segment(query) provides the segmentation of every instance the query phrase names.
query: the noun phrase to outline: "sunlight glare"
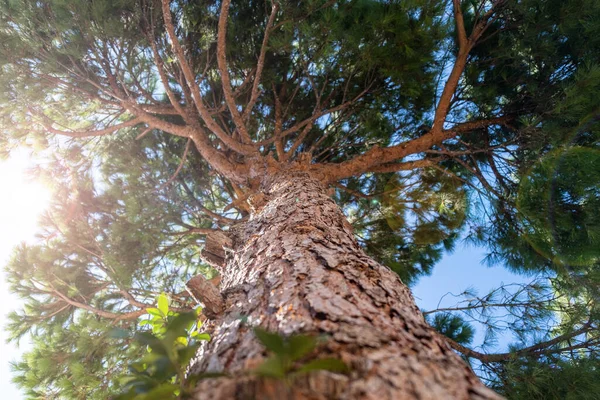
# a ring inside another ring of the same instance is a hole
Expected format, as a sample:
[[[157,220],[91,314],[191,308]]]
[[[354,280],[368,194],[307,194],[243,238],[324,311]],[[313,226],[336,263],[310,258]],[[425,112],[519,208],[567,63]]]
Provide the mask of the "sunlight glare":
[[[9,160],[0,161],[0,266],[4,267],[8,261],[14,247],[23,241],[31,242],[36,232],[38,219],[41,214],[48,206],[51,198],[50,190],[41,184],[30,180],[26,172],[33,164],[25,150],[14,151]],[[10,380],[11,376],[9,362],[20,358],[22,353],[30,349],[31,345],[28,338],[21,341],[19,349],[13,344],[6,344],[7,334],[0,327],[0,390],[3,394],[3,398],[18,398],[23,396]],[[18,309],[22,304],[20,299],[10,292],[5,277],[4,271],[0,271],[0,320],[6,321],[5,317],[10,311]]]
[[[13,247],[23,241],[30,241],[34,237],[39,216],[48,206],[50,199],[50,190],[43,185],[28,178],[26,172],[33,164],[26,151],[20,150],[14,152],[8,160],[0,162],[0,260],[5,262]]]

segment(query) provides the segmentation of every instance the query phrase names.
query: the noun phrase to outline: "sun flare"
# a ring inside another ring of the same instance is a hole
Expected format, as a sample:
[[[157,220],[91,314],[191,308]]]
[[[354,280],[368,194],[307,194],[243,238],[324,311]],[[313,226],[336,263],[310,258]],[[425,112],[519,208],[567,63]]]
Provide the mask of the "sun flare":
[[[50,190],[43,185],[28,178],[26,171],[32,166],[32,162],[27,152],[23,151],[16,151],[9,159],[0,163],[0,258],[5,259],[13,246],[22,241],[27,241],[32,239],[35,233],[39,216],[48,206],[50,199]]]

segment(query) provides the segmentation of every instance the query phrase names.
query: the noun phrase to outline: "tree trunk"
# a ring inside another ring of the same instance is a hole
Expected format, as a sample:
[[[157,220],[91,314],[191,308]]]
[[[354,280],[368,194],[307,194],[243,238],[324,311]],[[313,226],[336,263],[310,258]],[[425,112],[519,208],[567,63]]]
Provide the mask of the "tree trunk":
[[[278,174],[264,182],[259,203],[249,221],[233,230],[233,249],[227,256],[220,286],[224,299],[224,311],[212,321],[212,340],[202,348],[190,367],[191,373],[226,372],[232,377],[204,379],[197,386],[195,399],[498,399],[497,395],[482,384],[470,369],[433,329],[426,324],[408,289],[394,272],[369,258],[358,245],[351,228],[338,206],[330,199],[324,186],[306,172],[296,171]],[[350,369],[348,375],[319,370],[289,383],[259,377],[247,373],[266,357],[265,349],[256,339],[252,329],[255,325],[283,335],[303,333],[324,335],[327,339],[311,357],[333,357],[343,360]]]

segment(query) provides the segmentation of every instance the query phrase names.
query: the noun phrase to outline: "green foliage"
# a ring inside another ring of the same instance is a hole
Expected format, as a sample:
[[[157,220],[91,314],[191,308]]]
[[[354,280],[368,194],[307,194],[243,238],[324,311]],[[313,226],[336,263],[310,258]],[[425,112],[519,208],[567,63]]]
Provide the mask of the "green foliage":
[[[253,329],[257,338],[265,347],[270,353],[269,357],[258,366],[253,372],[259,376],[278,379],[288,381],[292,380],[299,375],[321,370],[343,373],[349,372],[349,368],[342,360],[335,358],[331,358],[305,359],[314,351],[318,344],[318,338],[313,336],[297,334],[286,337],[270,332],[258,327]]]
[[[432,318],[426,318],[430,325],[435,328],[438,332],[460,344],[464,345],[468,345],[472,343],[475,332],[473,326],[466,322],[460,316],[449,313],[438,313]]]
[[[597,264],[600,260],[598,249],[600,245],[600,217],[597,212],[600,206],[600,172],[597,167],[600,166],[600,150],[581,147],[574,147],[551,153],[539,161],[524,178],[521,183],[517,206],[523,217],[525,238],[537,252],[557,265],[568,265],[575,268]]]
[[[130,146],[126,139],[96,142],[97,159],[90,157],[84,149],[56,152],[45,165],[32,171],[33,175],[53,185],[54,201],[41,219],[40,241],[17,247],[7,267],[7,279],[13,291],[24,300],[24,309],[9,314],[8,327],[12,340],[17,341],[25,335],[32,335],[35,349],[16,364],[15,379],[30,399],[59,392],[74,398],[102,399],[120,391],[119,377],[126,373],[129,362],[141,358],[139,346],[131,346],[131,339],[111,337],[115,328],[124,329],[132,335],[145,327],[137,324],[137,317],[147,308],[151,308],[155,298],[162,292],[173,294],[181,292],[185,281],[201,271],[210,277],[212,270],[201,262],[198,255],[200,248],[195,237],[176,235],[190,225],[209,227],[212,223],[198,213],[198,199],[203,199],[206,207],[222,204],[227,195],[214,185],[216,196],[209,192],[201,197],[199,187],[192,183],[214,181],[211,177],[197,180],[193,171],[203,165],[196,153],[188,155],[189,166],[180,173],[180,179],[185,179],[189,191],[157,190],[173,173],[179,163],[185,142],[152,133]],[[172,307],[183,311],[192,309],[193,305],[189,298],[172,296]],[[38,359],[54,360],[48,365],[56,365],[56,360],[64,360],[56,371],[35,367]],[[176,204],[183,205],[188,211],[179,213]],[[94,162],[100,166],[90,171],[86,169]],[[63,379],[76,374],[82,379]],[[92,307],[91,311],[80,309],[81,305]]]
[[[598,198],[593,189],[600,185],[597,169],[597,153],[600,134],[597,116],[600,105],[596,90],[600,87],[599,58],[597,52],[590,51],[598,42],[598,25],[592,22],[600,13],[600,7],[593,1],[550,1],[526,0],[507,9],[507,35],[496,35],[476,48],[477,61],[470,66],[474,72],[470,84],[474,90],[480,88],[494,94],[490,101],[496,101],[499,92],[503,97],[502,107],[525,110],[519,121],[523,138],[518,151],[507,154],[509,161],[504,167],[517,164],[511,171],[513,178],[504,173],[495,189],[504,193],[504,199],[491,202],[495,210],[488,223],[482,223],[471,235],[474,240],[491,248],[490,262],[501,262],[518,271],[534,272],[544,268],[550,268],[560,273],[570,269],[569,263],[594,265],[598,256],[595,240],[597,225],[590,212]],[[475,72],[482,64],[492,62],[495,68],[485,68],[485,74]],[[473,91],[473,104],[482,104],[482,99]]]
[[[167,297],[162,295],[158,299],[159,309],[148,309],[151,318],[143,321],[141,325],[151,325],[152,333],[146,331],[136,334],[135,340],[140,345],[147,347],[147,351],[140,360],[129,365],[130,374],[120,379],[124,392],[113,399],[118,400],[139,400],[188,398],[199,379],[227,376],[223,373],[211,373],[189,376],[185,374],[188,363],[196,353],[202,341],[211,339],[206,333],[199,333],[200,324],[197,320],[198,313],[177,314],[167,310],[164,316],[159,304],[165,304]],[[346,373],[350,370],[343,361],[333,358],[308,359],[318,345],[318,338],[306,335],[293,335],[285,337],[255,327],[254,331],[257,338],[271,355],[255,369],[241,372],[244,374],[253,374],[261,377],[278,379],[289,381],[298,375],[323,370],[341,373]]]
[[[20,360],[12,364],[13,382],[23,389],[24,396],[29,399],[50,398],[69,398],[78,399],[82,398],[102,400],[118,393],[122,387],[118,379],[126,374],[125,361],[140,358],[142,352],[139,347],[131,346],[131,339],[137,328],[125,323],[109,325],[90,314],[81,314],[65,328],[60,324],[49,330],[42,336],[34,336],[32,350],[25,352]]]
[[[159,308],[148,309],[150,319],[143,320],[140,325],[151,325],[152,333],[146,331],[136,334],[135,339],[138,344],[146,347],[147,351],[140,360],[131,364],[129,368],[131,374],[120,379],[124,392],[113,399],[117,400],[139,400],[187,398],[192,392],[199,379],[227,376],[223,373],[211,373],[189,376],[185,374],[188,363],[196,354],[201,342],[211,339],[206,333],[199,333],[201,325],[198,321],[198,313],[190,313],[178,314],[168,310],[167,297],[161,294],[158,299]],[[322,370],[343,373],[350,371],[343,361],[335,358],[310,358],[318,344],[318,338],[306,335],[293,335],[286,337],[255,327],[254,332],[257,338],[269,352],[269,357],[253,370],[243,371],[242,374],[253,374],[261,377],[279,379],[287,381],[293,380],[296,376]]]
[[[129,365],[130,375],[121,378],[120,382],[123,387],[123,393],[114,398],[122,400],[132,399],[139,400],[187,398],[192,391],[197,380],[192,377],[185,377],[186,367],[201,345],[202,341],[210,340],[209,335],[199,331],[202,325],[198,320],[200,309],[194,312],[178,313],[169,310],[168,296],[161,294],[158,298],[157,304],[158,308],[151,308],[147,310],[150,318],[141,321],[140,326],[150,325],[151,332],[145,331],[137,333],[135,337],[136,344],[146,347],[147,351],[140,360]]]
[[[515,361],[506,365],[501,375],[504,383],[497,387],[500,393],[510,400],[591,400],[596,398],[600,390],[600,383],[598,379],[598,369],[599,365],[597,357],[582,358],[569,362],[558,359],[548,359],[541,362],[534,360]]]

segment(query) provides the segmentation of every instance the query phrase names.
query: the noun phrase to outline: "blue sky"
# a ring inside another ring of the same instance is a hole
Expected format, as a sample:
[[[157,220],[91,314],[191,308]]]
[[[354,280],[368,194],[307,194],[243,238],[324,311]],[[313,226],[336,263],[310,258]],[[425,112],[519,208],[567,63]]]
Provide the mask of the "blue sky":
[[[451,307],[457,304],[462,298],[453,297],[452,294],[457,295],[472,287],[480,295],[484,295],[503,284],[518,283],[524,284],[532,281],[532,278],[514,274],[501,265],[491,266],[484,265],[485,249],[459,243],[454,253],[445,255],[435,267],[431,276],[422,277],[412,289],[413,295],[418,306],[423,310],[431,310],[443,307]],[[475,334],[471,347],[480,347],[484,340],[485,332],[482,325],[474,324]],[[498,339],[495,350],[499,352],[505,351],[512,338],[506,335],[500,335]],[[442,297],[447,294],[440,303]]]

